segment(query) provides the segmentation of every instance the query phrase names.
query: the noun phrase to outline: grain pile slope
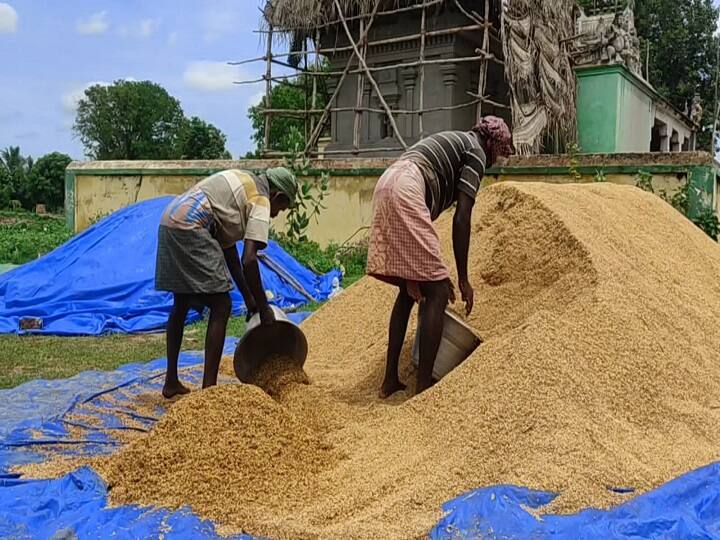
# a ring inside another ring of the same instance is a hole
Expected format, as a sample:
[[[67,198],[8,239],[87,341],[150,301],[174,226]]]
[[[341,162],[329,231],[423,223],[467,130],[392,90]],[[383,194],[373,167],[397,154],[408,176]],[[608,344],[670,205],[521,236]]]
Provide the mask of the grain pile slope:
[[[480,485],[508,482],[564,492],[557,509],[574,510],[590,504],[607,505],[616,501],[605,486],[632,486],[644,491],[685,471],[717,459],[720,449],[718,400],[720,395],[720,248],[660,199],[634,188],[609,185],[502,184],[482,192],[475,210],[470,267],[479,306],[469,321],[486,343],[462,366],[427,393],[385,413],[382,418],[347,429],[342,435],[361,444],[336,474],[347,474],[348,482],[361,483],[358,471],[368,467],[374,471],[365,498],[359,488],[343,511],[367,504],[384,517],[384,526],[400,515],[414,516],[428,528],[436,516],[432,511],[449,496]],[[337,396],[371,397],[381,377],[391,290],[368,280],[348,291],[342,301],[325,307],[305,325],[314,351],[305,369]],[[450,219],[439,224],[450,262]]]
[[[380,403],[375,397],[383,369],[387,323],[393,299],[392,288],[370,279],[362,280],[303,324],[311,347],[306,369],[314,385],[296,385],[278,397],[282,409],[321,438],[308,444],[333,456],[325,467],[307,469],[313,496],[295,490],[291,513],[266,491],[289,489],[282,479],[258,492],[248,485],[253,512],[228,508],[222,521],[246,531],[283,538],[405,538],[421,536],[438,520],[441,503],[468,489],[498,483],[514,483],[563,493],[554,507],[562,511],[617,502],[606,486],[631,486],[645,491],[683,472],[717,459],[720,452],[720,331],[720,248],[661,200],[634,188],[600,184],[565,186],[505,183],[483,190],[474,210],[470,268],[476,291],[476,310],[468,321],[486,342],[461,366],[422,396],[403,402]],[[451,261],[451,220],[447,215],[439,224],[447,257]],[[215,518],[227,506],[221,498],[195,509]],[[157,494],[142,501],[178,505],[183,498]],[[236,394],[225,406],[247,408],[246,396]],[[223,445],[223,439],[207,430],[207,445]],[[195,414],[202,415],[201,400],[215,398],[211,391],[199,399]],[[133,489],[118,478],[117,483],[131,499]],[[407,371],[410,338],[402,359]]]

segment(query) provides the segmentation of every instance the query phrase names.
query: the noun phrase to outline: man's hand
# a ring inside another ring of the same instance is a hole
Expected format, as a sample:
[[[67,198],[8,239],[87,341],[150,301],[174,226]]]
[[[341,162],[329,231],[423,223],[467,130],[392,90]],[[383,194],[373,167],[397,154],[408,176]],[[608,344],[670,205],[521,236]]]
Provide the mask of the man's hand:
[[[268,305],[259,311],[260,315],[261,324],[270,324],[276,320],[274,313],[271,307]]]
[[[462,300],[465,302],[466,308],[466,315],[470,315],[472,311],[474,304],[474,291],[468,280],[464,280],[459,282],[459,286]]]
[[[413,301],[418,303],[422,301],[423,298],[419,282],[410,280],[406,280],[406,286],[407,294],[411,297]]]
[[[455,288],[454,284],[450,278],[448,278],[446,282],[448,287],[448,298],[449,304],[454,304],[456,300],[456,297]]]

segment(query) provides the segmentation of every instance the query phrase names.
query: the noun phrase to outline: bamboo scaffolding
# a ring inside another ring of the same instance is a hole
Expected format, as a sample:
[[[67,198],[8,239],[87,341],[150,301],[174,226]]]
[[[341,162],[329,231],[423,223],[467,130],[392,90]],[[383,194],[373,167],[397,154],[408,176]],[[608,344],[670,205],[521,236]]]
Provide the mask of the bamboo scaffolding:
[[[482,99],[478,98],[477,99],[461,104],[446,106],[429,107],[422,110],[418,109],[391,109],[394,114],[403,115],[416,115],[421,112],[425,113],[461,109],[476,105]],[[322,114],[326,109],[315,109],[306,111],[294,109],[260,109],[263,111],[277,116],[298,117],[302,117],[307,113],[313,115]],[[360,106],[361,107],[331,107],[330,112],[355,112],[359,111],[364,112],[381,114],[385,114],[385,110],[381,108],[376,108]],[[509,107],[508,105],[504,105],[487,99],[485,101],[499,107]]]
[[[346,67],[338,82],[337,86],[333,94],[329,100],[317,125],[312,133],[310,138],[307,142],[304,152],[307,154],[311,148],[315,145],[320,134],[324,128],[329,115],[329,111],[338,95],[345,79],[352,66],[354,55],[351,55],[347,62]],[[376,16],[381,0],[376,0],[372,13],[365,28],[364,33],[360,39],[364,39],[368,35]]]
[[[419,67],[431,65],[453,64],[489,60],[504,66],[503,61],[490,54],[486,54],[481,51],[474,56],[464,57],[454,57],[426,60],[422,60],[384,65],[380,66],[367,66],[371,72],[375,72],[400,69],[410,67]],[[304,74],[315,77],[325,77],[329,76],[342,75],[345,71],[316,72],[307,71]],[[255,84],[265,81],[265,76],[258,79],[241,81],[237,81],[233,84]],[[292,78],[298,77],[300,74],[295,74],[273,77],[272,81],[285,81]],[[359,68],[357,69],[351,69],[347,74],[365,73],[364,69]],[[289,65],[284,63],[281,65]]]
[[[389,106],[384,98],[380,89],[368,68],[365,59],[359,50],[346,21],[339,0],[334,0],[335,7],[338,11],[345,32],[354,52],[360,64],[365,71],[368,80],[376,93],[378,99],[385,110],[389,121],[398,140],[403,147],[408,148],[398,128]]]
[[[267,41],[266,82],[265,105],[267,108],[271,107],[272,81],[272,44],[273,36],[272,25],[269,29]],[[263,152],[269,151],[271,120],[272,114],[265,114],[265,128],[263,146]]]
[[[486,27],[490,28],[490,36],[496,40],[497,42],[501,43],[501,39],[499,34],[497,31],[493,32],[494,28],[489,21],[489,9],[486,9],[485,13],[485,17],[480,17],[475,11],[469,12],[462,6],[459,0],[454,0],[454,2],[459,11],[465,15],[469,19],[477,24],[485,25]]]
[[[441,36],[452,35],[464,32],[468,32],[482,29],[490,24],[483,23],[428,31],[426,33],[426,38]],[[336,54],[342,52],[353,52],[352,45],[343,46],[315,49],[317,50],[304,52],[298,51],[286,51],[275,53],[276,57],[307,54],[320,54],[327,55]],[[421,38],[421,33],[415,33],[367,42],[369,48],[386,45],[415,41]],[[265,60],[265,57],[261,57],[256,61]],[[237,65],[237,62],[232,62],[231,65]],[[244,64],[248,61],[240,61]]]
[[[428,9],[448,0],[421,0],[412,5],[384,11],[379,10],[382,0],[376,0],[370,15],[366,12],[351,16],[345,14],[339,1],[333,0],[338,19],[315,27],[312,51],[305,40],[301,50],[274,54],[272,48],[274,30],[272,25],[262,31],[268,38],[266,55],[260,57],[228,64],[239,65],[262,61],[266,64],[265,75],[258,79],[234,82],[237,84],[255,84],[265,81],[266,100],[260,110],[265,116],[265,131],[263,154],[269,156],[289,155],[269,149],[272,117],[304,118],[306,139],[305,155],[319,155],[316,145],[332,113],[351,112],[354,116],[352,150],[325,150],[322,154],[354,154],[394,152],[406,149],[407,145],[394,117],[403,115],[418,116],[419,134],[425,136],[425,115],[432,112],[458,110],[476,106],[476,116],[481,119],[484,105],[507,109],[512,106],[487,98],[486,93],[489,61],[504,66],[504,61],[490,52],[491,39],[499,39],[497,30],[490,22],[490,1],[485,0],[483,16],[462,6],[461,0],[454,0],[455,7],[473,23],[428,31]],[[474,99],[463,104],[427,107],[425,94],[426,66],[480,62],[477,93],[465,92]],[[389,106],[373,74],[388,70],[397,70],[405,68],[419,68],[418,108],[394,109]],[[482,45],[473,56],[426,59],[428,40],[433,37],[453,35],[482,29]],[[374,40],[369,39],[371,27],[379,17],[421,10],[419,33]],[[362,130],[365,114],[378,114],[386,117],[400,146],[373,148],[361,148]],[[369,67],[367,58],[370,48],[396,44],[419,41],[419,59]],[[271,108],[272,83],[276,80],[305,89],[305,110]],[[350,45],[323,48],[321,42],[321,29],[333,27],[340,24]],[[337,99],[349,74],[357,75],[355,106],[338,107]],[[333,55],[350,51],[345,68],[341,71],[321,72],[321,55]],[[337,85],[324,108],[318,108],[319,85],[318,77],[338,76]],[[370,84],[380,103],[380,107],[372,107],[364,102],[366,83]],[[295,68],[295,74],[272,76],[272,64]],[[277,58],[292,55],[304,58],[304,65],[294,66]],[[357,41],[348,24],[351,21],[360,21]],[[292,82],[302,74],[312,78],[312,89],[308,88],[308,78],[300,84]],[[310,68],[309,54],[315,54],[315,69]]]
[[[507,109],[511,109],[511,105],[498,102],[490,99],[486,96],[481,96],[478,94],[468,91],[467,90],[466,94],[479,100],[481,100],[485,103],[490,104],[498,108]]]

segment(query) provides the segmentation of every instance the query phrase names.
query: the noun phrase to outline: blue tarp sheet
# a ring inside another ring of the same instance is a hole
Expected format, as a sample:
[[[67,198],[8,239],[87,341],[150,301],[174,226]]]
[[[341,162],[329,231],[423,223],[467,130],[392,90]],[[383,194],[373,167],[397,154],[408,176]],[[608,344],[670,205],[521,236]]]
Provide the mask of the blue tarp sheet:
[[[154,290],[154,280],[158,225],[163,211],[171,197],[162,197],[133,205],[116,212],[42,258],[0,275],[0,333],[21,333],[19,322],[21,318],[38,318],[43,320],[43,329],[31,332],[61,335],[97,335],[107,333],[137,333],[158,330],[165,325],[171,306],[171,294]],[[321,277],[301,265],[274,242],[270,242],[261,259],[261,273],[265,289],[272,293],[272,303],[283,309],[290,310],[306,304],[309,300],[299,289],[303,290],[316,301],[326,300],[339,283],[342,274],[335,270]],[[242,298],[237,291],[232,291],[233,312],[236,316],[245,312]],[[198,319],[200,315],[191,311],[188,323]]]
[[[37,461],[49,452],[53,455],[89,455],[111,452],[117,447],[109,433],[119,429],[148,430],[163,413],[163,406],[159,403],[153,411],[139,410],[133,406],[139,396],[160,393],[165,359],[143,364],[127,365],[111,373],[87,372],[70,379],[58,381],[33,381],[13,389],[0,391],[0,500],[0,538],[45,539],[53,537],[87,539],[104,537],[123,538],[218,539],[213,524],[200,519],[188,510],[172,511],[131,506],[107,508],[107,488],[92,470],[85,468],[57,480],[23,480],[9,470],[12,465]],[[514,486],[495,486],[476,490],[446,503],[445,516],[429,533],[430,540],[509,539],[560,540],[597,539],[645,540],[654,539],[720,539],[720,464],[715,463],[689,473],[613,509],[604,511],[590,509],[568,516],[543,515],[539,520],[527,510],[548,504],[556,495]],[[183,353],[180,360],[183,380],[197,385],[201,379],[201,354]],[[78,426],[78,417],[92,417],[97,421],[87,424],[82,440],[71,429]],[[232,353],[236,341],[228,340],[225,353]]]

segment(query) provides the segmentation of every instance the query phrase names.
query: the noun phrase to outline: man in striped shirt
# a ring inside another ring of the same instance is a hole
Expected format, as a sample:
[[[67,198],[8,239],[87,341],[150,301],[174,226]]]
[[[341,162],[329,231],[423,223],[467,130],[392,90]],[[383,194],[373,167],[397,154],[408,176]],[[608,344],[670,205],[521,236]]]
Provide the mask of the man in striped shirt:
[[[405,388],[398,377],[398,364],[413,304],[420,301],[419,327],[420,341],[416,393],[422,392],[431,385],[433,368],[442,335],[445,307],[455,300],[454,287],[443,259],[438,236],[431,222],[457,202],[453,223],[453,247],[460,291],[468,316],[473,308],[474,292],[468,278],[467,262],[470,238],[471,213],[486,166],[491,166],[497,157],[510,155],[511,137],[509,129],[502,119],[490,116],[482,119],[470,132],[454,131],[441,132],[424,139],[411,148],[383,174],[376,187],[373,198],[373,216],[368,257],[367,273],[398,288],[399,292],[391,314],[385,377],[380,392],[382,398]]]
[[[168,398],[189,392],[178,378],[178,359],[187,315],[190,309],[208,307],[210,312],[205,345],[203,389],[216,384],[227,325],[232,306],[229,292],[234,281],[242,296],[249,316],[257,311],[263,324],[270,324],[274,319],[262,282],[256,253],[267,246],[271,219],[294,204],[297,193],[297,180],[290,170],[279,167],[269,169],[260,175],[241,170],[227,170],[211,175],[171,202],[163,214],[159,228],[156,270],[156,289],[173,293],[173,306],[167,322],[167,370],[162,395]],[[235,243],[243,241],[243,254],[241,260]]]

